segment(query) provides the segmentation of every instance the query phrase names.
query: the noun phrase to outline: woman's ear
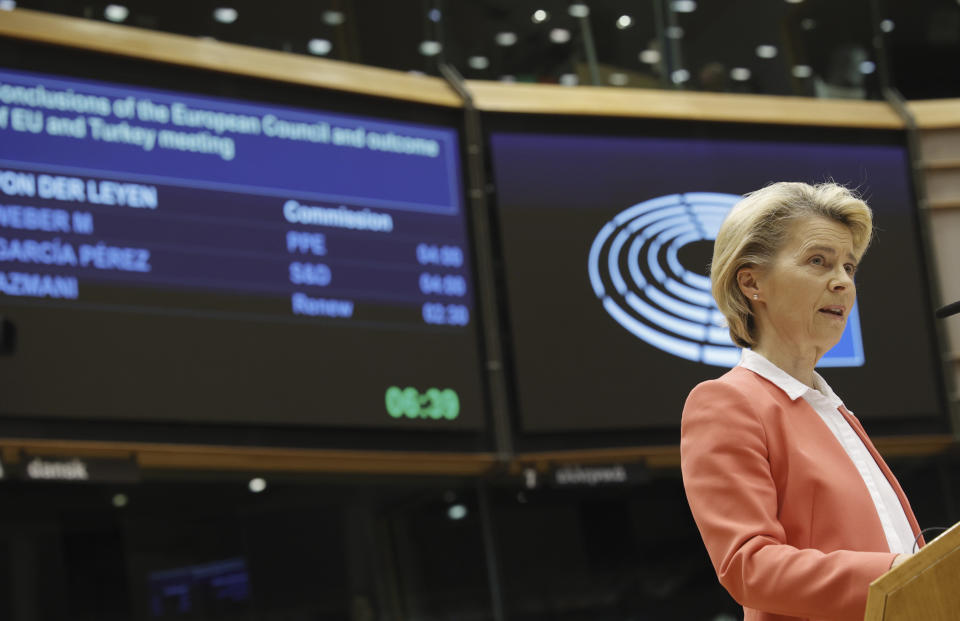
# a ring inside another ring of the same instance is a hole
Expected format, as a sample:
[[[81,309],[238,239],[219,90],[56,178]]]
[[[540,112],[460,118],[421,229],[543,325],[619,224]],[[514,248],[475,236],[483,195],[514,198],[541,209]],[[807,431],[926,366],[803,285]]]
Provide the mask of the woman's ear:
[[[750,300],[758,300],[760,295],[759,270],[756,266],[748,266],[740,269],[737,273],[737,280],[739,288],[743,295]]]

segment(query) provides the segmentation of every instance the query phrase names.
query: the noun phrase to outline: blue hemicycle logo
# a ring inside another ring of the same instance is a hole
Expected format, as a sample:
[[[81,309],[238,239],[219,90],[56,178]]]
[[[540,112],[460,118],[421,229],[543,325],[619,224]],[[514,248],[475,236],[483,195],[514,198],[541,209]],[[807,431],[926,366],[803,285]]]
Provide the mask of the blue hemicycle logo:
[[[738,363],[741,351],[731,340],[723,318],[711,294],[709,277],[698,272],[706,266],[696,266],[695,271],[683,266],[679,258],[682,247],[697,242],[715,240],[721,224],[740,196],[720,193],[694,192],[657,197],[634,205],[618,214],[599,231],[591,246],[588,262],[588,273],[593,290],[608,314],[628,331],[648,344],[680,358],[715,366],[732,367]],[[818,366],[825,367],[863,366],[864,357],[858,310],[855,304],[841,339],[821,360]]]

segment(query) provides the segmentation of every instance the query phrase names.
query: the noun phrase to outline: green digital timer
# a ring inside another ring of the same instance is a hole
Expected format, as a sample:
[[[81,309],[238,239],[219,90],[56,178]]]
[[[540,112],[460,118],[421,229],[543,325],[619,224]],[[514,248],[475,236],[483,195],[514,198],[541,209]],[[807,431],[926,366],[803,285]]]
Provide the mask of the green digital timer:
[[[389,386],[385,394],[385,404],[387,413],[393,418],[445,420],[454,420],[460,415],[460,401],[457,392],[452,389],[427,388],[423,393],[412,387],[401,388],[397,386]]]

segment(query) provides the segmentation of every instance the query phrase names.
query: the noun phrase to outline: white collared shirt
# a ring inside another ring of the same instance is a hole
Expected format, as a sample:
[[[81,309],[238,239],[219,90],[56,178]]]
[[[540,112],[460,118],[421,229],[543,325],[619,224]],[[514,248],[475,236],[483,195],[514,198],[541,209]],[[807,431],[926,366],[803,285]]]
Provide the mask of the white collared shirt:
[[[802,396],[818,414],[839,442],[858,470],[873,501],[885,535],[890,551],[896,553],[912,553],[914,536],[912,528],[896,493],[863,442],[838,409],[843,403],[818,373],[814,372],[814,388],[810,388],[778,367],[760,354],[744,348],[739,365],[770,381],[784,391],[792,401]]]

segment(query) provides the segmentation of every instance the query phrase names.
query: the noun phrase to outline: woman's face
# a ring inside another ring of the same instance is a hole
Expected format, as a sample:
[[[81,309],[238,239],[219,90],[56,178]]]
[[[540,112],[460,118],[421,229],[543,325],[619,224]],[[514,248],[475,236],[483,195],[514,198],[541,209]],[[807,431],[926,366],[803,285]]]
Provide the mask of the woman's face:
[[[745,291],[754,306],[758,328],[758,346],[765,348],[774,347],[791,353],[808,354],[813,349],[818,359],[839,341],[856,298],[854,278],[857,264],[851,231],[844,224],[819,216],[809,216],[793,223],[783,246],[778,252],[770,265],[754,272],[756,291]],[[753,293],[757,294],[758,300],[752,300]]]

